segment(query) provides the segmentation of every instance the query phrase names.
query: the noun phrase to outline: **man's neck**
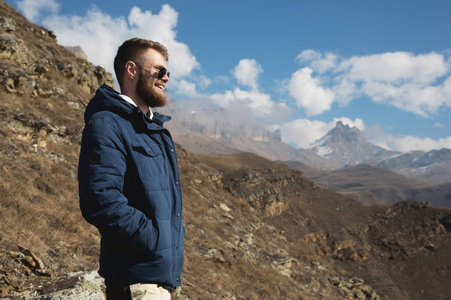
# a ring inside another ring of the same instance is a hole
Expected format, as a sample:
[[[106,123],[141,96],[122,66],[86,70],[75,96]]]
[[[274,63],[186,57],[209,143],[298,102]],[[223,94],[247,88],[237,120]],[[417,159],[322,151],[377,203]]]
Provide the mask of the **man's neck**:
[[[133,98],[129,96],[124,94],[120,94],[123,99],[133,105],[140,108],[141,111],[150,118],[152,119],[153,117],[153,112],[151,108],[151,107],[144,105],[141,103],[137,103]]]

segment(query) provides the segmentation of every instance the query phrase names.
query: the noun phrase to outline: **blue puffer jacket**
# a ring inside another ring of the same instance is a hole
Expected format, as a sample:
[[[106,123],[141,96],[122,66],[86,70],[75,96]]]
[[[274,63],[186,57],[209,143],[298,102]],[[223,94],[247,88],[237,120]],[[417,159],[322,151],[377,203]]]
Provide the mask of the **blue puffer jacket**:
[[[184,228],[182,220],[182,200],[177,159],[174,145],[170,133],[162,126],[170,117],[155,113],[153,121],[143,114],[140,109],[128,103],[113,89],[104,85],[98,91],[87,107],[85,114],[85,128],[83,132],[78,174],[79,184],[80,207],[83,217],[90,223],[97,227],[102,237],[99,274],[104,277],[107,285],[122,286],[138,283],[155,283],[170,289],[180,285],[180,280],[183,263],[183,250]]]

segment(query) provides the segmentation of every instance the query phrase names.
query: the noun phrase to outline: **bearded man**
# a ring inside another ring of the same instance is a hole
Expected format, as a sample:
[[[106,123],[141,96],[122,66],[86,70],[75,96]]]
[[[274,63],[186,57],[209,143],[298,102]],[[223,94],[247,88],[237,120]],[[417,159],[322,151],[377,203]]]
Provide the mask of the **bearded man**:
[[[184,238],[184,228],[182,218],[182,198],[177,160],[174,143],[168,130],[162,126],[170,117],[153,112],[151,108],[165,106],[166,99],[163,93],[170,74],[166,67],[168,52],[162,44],[148,40],[136,38],[125,41],[119,48],[114,63],[116,76],[121,89],[121,94],[106,85],[101,86],[89,103],[85,112],[85,127],[83,131],[78,173],[80,206],[83,217],[98,229],[101,235],[100,267],[99,274],[105,278],[107,299],[171,299],[171,292],[181,284],[181,274],[184,258],[183,242]]]

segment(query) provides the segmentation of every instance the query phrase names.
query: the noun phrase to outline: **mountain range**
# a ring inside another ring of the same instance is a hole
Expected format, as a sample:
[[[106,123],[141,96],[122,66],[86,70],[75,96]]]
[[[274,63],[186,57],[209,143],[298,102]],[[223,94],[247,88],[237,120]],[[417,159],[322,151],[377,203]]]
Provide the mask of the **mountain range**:
[[[314,142],[308,149],[296,149],[282,142],[280,131],[271,132],[255,124],[238,123],[228,116],[226,110],[201,110],[185,112],[179,110],[175,102],[172,102],[162,111],[173,116],[175,121],[168,125],[175,139],[187,149],[193,152],[203,154],[230,154],[240,152],[249,152],[286,165],[301,171],[309,178],[325,187],[370,204],[392,204],[405,199],[428,202],[437,207],[451,207],[451,150],[445,149],[425,151],[412,151],[405,153],[390,151],[368,142],[363,132],[355,127],[351,127],[340,122],[323,137]]]
[[[174,102],[162,111],[175,116],[172,130],[180,143],[193,152],[208,154],[228,154],[238,152],[250,152],[274,161],[299,162],[305,165],[325,172],[363,164],[384,168],[404,176],[421,180],[435,182],[451,182],[451,150],[444,148],[439,150],[423,151],[413,151],[402,153],[388,150],[368,142],[362,131],[355,127],[350,127],[340,121],[336,123],[336,127],[331,130],[323,137],[314,142],[308,149],[296,149],[282,142],[282,138],[279,131],[271,132],[256,124],[236,123],[232,117],[228,117],[225,109],[215,110],[200,110],[192,112],[183,112],[179,110]],[[216,147],[208,146],[214,143]]]

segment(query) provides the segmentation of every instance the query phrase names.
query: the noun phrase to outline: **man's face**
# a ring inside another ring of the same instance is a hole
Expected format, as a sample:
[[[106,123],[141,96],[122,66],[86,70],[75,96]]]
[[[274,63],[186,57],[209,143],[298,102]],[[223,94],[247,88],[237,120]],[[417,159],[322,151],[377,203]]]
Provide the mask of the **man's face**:
[[[159,52],[153,49],[148,49],[142,59],[142,65],[140,64],[138,68],[138,79],[136,87],[136,91],[139,97],[150,107],[163,107],[166,103],[166,98],[163,92],[165,86],[169,79],[168,75],[166,74],[159,80],[158,75],[159,71],[162,67],[166,67],[164,58]]]

